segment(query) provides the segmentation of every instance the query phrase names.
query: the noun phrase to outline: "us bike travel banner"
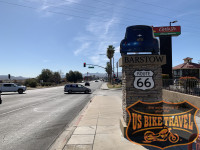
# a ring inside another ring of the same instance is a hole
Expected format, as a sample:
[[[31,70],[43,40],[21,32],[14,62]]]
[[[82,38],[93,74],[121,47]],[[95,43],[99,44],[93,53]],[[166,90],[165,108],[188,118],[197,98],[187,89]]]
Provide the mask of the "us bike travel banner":
[[[196,123],[195,118],[198,108],[186,101],[178,103],[171,103],[163,101],[150,103],[139,101],[126,108],[129,115],[129,121],[128,126],[126,130],[126,137],[132,142],[137,143],[142,145],[153,146],[158,148],[163,149],[174,146],[185,145],[192,143],[196,140],[198,133],[198,129]]]

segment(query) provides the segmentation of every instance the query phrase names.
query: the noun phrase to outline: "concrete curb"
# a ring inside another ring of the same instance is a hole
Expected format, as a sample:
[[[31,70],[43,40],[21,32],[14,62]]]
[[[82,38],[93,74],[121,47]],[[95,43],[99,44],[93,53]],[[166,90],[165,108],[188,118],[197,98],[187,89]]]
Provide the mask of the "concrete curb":
[[[69,140],[71,137],[73,133],[76,128],[77,127],[70,127],[66,129],[59,135],[59,136],[53,144],[49,149],[50,150],[63,150],[63,148],[64,148],[66,144]]]
[[[55,140],[53,144],[52,142],[52,145],[47,149],[50,150],[63,150],[65,146],[71,137],[74,131],[77,127],[78,124],[83,116],[84,111],[85,112],[89,105],[96,96],[92,97],[91,99],[79,113],[76,118],[74,118],[70,124],[66,126],[66,127]]]
[[[111,90],[122,90],[122,88],[110,88],[112,89],[108,89]]]
[[[107,86],[107,82],[102,84],[100,89],[103,90],[109,90],[109,88]],[[106,87],[105,85],[106,83]]]
[[[108,89],[100,88],[102,89],[100,90],[110,90]]]

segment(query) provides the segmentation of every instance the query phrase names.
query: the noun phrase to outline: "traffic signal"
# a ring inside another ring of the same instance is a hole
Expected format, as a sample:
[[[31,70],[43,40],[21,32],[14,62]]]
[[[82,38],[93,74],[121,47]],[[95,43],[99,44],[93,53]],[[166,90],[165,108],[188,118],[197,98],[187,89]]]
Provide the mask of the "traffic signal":
[[[114,73],[114,79],[116,77]]]
[[[84,63],[83,66],[86,67],[86,63]]]

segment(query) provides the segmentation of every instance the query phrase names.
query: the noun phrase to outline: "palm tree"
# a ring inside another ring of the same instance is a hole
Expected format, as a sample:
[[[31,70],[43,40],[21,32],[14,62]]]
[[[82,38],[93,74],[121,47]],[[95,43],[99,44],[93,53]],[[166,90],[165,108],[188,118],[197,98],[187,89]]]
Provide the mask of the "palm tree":
[[[112,59],[114,55],[114,50],[115,52],[113,45],[109,45],[107,49],[107,56],[110,60],[110,67],[111,71],[110,72],[110,77],[109,81],[111,84],[112,78]]]
[[[111,62],[107,62],[107,64],[105,70],[108,76],[108,80],[110,80],[110,74],[112,73],[112,69],[110,63]]]

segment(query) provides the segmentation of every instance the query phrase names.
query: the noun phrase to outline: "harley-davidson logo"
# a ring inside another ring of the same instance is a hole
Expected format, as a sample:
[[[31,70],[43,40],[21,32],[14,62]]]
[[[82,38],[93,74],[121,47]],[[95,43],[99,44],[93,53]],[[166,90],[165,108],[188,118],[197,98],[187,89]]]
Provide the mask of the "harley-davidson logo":
[[[163,101],[159,102],[150,103],[139,101],[126,108],[130,118],[126,132],[127,139],[132,142],[137,143],[143,145],[153,146],[162,149],[169,147],[189,144],[194,142],[197,137],[192,135],[198,135],[198,129],[195,121],[195,117],[198,110],[199,109],[186,101],[178,103],[171,103]]]

